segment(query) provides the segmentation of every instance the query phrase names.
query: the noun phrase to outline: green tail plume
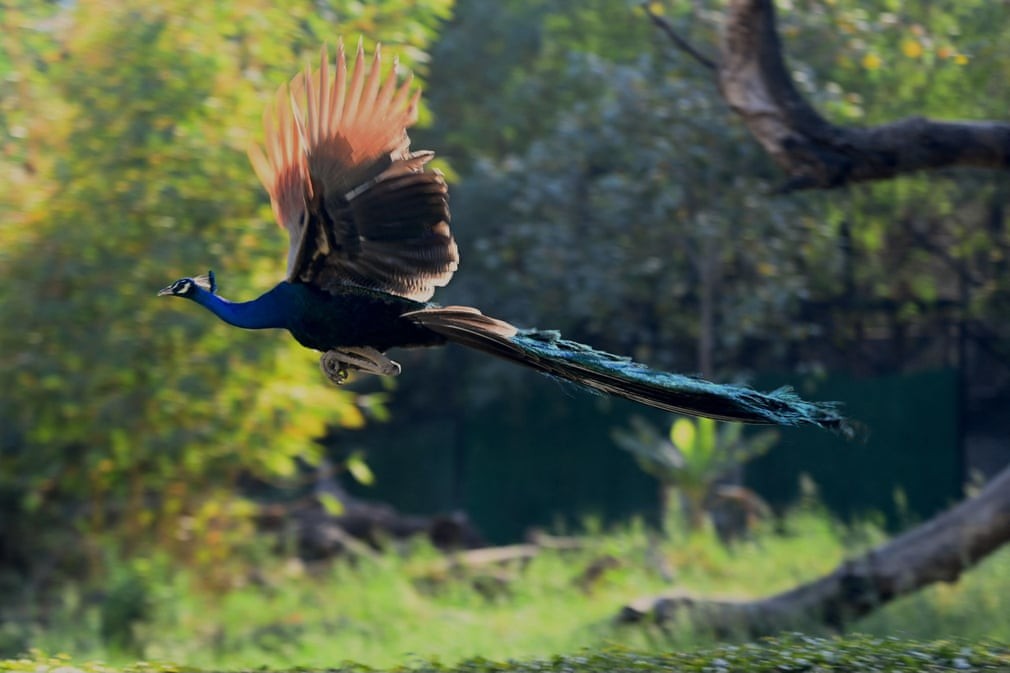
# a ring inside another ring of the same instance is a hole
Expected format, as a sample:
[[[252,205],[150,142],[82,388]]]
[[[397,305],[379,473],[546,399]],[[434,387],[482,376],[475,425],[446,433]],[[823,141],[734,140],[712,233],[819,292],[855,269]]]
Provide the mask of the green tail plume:
[[[562,338],[558,332],[529,329],[523,330],[465,307],[428,308],[408,315],[415,321],[445,336],[448,340],[480,350],[599,392],[622,397],[663,410],[736,422],[790,426],[812,425],[851,437],[854,429],[832,403],[813,403],[802,400],[787,386],[765,394],[743,386],[719,384],[695,377],[653,370],[628,358],[593,349],[589,346]]]

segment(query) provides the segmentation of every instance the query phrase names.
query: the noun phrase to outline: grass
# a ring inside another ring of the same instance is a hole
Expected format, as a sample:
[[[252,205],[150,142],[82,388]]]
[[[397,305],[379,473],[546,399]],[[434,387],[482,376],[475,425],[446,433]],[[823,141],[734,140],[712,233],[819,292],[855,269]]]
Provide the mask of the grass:
[[[390,670],[414,673],[644,673],[652,671],[674,671],[686,673],[850,673],[869,671],[886,671],[896,673],[935,673],[955,671],[1010,671],[1010,651],[1006,646],[988,643],[970,643],[947,640],[926,643],[861,635],[827,639],[795,634],[786,635],[740,645],[726,645],[684,652],[652,653],[631,651],[617,648],[520,661],[497,662],[486,659],[470,659],[448,667],[436,661],[417,662]],[[94,662],[74,667],[67,656],[48,657],[36,652],[29,657],[0,662],[0,671],[14,673],[111,673],[116,670],[131,673],[177,673],[182,670],[196,670],[173,665],[143,662],[117,668]],[[356,664],[348,664],[338,668],[328,667],[327,672],[369,673],[372,669]]]
[[[620,607],[634,598],[676,588],[700,595],[746,597],[773,593],[828,571],[849,554],[883,538],[871,528],[845,529],[810,511],[790,518],[785,533],[768,532],[727,549],[708,534],[676,535],[657,548],[641,526],[589,537],[589,547],[575,552],[546,552],[525,565],[468,574],[436,572],[443,556],[421,545],[372,559],[307,567],[295,561],[279,561],[260,568],[224,593],[196,592],[197,579],[158,563],[143,566],[146,618],[127,625],[131,637],[123,650],[113,652],[104,644],[102,606],[89,604],[71,589],[45,629],[32,625],[27,641],[41,652],[66,653],[75,661],[99,660],[122,666],[142,658],[204,669],[331,668],[343,661],[386,670],[412,663],[423,667],[437,661],[475,671],[492,661],[524,661],[508,669],[567,670],[557,661],[582,651],[590,670],[605,670],[604,661],[627,668],[670,667],[659,654],[717,646],[704,634],[693,632],[688,624],[662,629],[654,625],[617,627],[613,619]],[[919,640],[965,639],[970,650],[985,641],[1010,643],[1010,552],[1009,548],[985,561],[956,584],[935,587],[895,602],[855,626],[872,637],[894,636]],[[618,561],[586,592],[576,580],[591,563],[606,555]],[[663,580],[656,561],[660,556],[674,573],[673,583]],[[684,654],[728,661],[729,649],[718,655]],[[897,648],[915,652],[927,646],[902,644]]]

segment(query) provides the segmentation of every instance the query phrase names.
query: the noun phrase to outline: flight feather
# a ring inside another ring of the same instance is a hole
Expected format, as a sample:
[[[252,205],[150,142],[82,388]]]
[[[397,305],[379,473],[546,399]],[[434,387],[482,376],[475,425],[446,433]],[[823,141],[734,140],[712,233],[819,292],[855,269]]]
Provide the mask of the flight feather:
[[[580,343],[564,339],[555,331],[520,329],[468,307],[431,307],[408,313],[403,316],[440,334],[449,340],[609,395],[614,395],[667,411],[707,417],[725,421],[792,426],[808,425],[832,430],[846,436],[852,436],[853,428],[831,403],[812,403],[804,401],[786,387],[767,393],[740,386],[714,383],[700,378],[653,370],[628,358],[597,350]]]
[[[430,299],[435,287],[447,285],[458,265],[458,251],[450,229],[446,184],[440,173],[424,168],[434,155],[431,151],[411,152],[406,129],[416,121],[420,91],[412,91],[410,76],[399,82],[395,61],[392,70],[385,75],[379,46],[369,62],[360,43],[350,69],[341,43],[332,73],[326,48],[322,50],[319,69],[309,66],[278,92],[264,119],[266,136],[265,151],[257,146],[249,150],[253,166],[270,195],[276,220],[289,234],[288,281],[309,283],[331,292],[349,284],[392,293],[419,301]]]

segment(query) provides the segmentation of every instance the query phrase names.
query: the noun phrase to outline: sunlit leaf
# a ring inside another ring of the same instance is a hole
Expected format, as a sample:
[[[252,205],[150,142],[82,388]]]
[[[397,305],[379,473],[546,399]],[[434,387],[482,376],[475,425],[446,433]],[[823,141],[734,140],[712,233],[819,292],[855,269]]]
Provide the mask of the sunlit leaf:
[[[690,419],[681,417],[676,419],[671,426],[670,435],[671,440],[677,448],[683,452],[689,452],[694,448],[697,435],[695,425]]]
[[[316,496],[326,512],[331,516],[339,516],[343,514],[345,510],[343,503],[338,498],[332,494],[327,492],[319,492]]]
[[[373,473],[363,458],[359,453],[354,453],[346,460],[346,467],[350,474],[361,484],[370,486],[374,484],[375,478]]]

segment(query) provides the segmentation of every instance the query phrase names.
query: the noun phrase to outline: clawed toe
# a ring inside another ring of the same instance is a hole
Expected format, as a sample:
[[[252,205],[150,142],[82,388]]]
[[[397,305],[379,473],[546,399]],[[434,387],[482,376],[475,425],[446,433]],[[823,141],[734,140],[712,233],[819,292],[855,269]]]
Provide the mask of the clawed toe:
[[[401,373],[401,366],[372,347],[358,347],[331,350],[323,354],[320,360],[320,367],[324,374],[333,382],[338,385],[344,384],[348,379],[350,370],[376,375],[395,376]]]

